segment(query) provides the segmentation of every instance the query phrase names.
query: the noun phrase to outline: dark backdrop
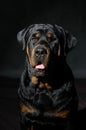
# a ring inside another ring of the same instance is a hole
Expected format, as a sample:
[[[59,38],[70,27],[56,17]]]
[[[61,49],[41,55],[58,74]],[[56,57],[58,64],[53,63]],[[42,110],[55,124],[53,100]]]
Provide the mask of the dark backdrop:
[[[40,0],[39,2],[36,0],[6,0],[8,1],[5,0],[1,1],[0,2],[0,13],[1,11],[0,18],[0,76],[15,77],[19,77],[23,69],[24,65],[24,51],[23,53],[20,46],[17,42],[16,37],[17,32],[24,28],[26,26],[35,23],[55,23],[70,31],[71,32],[77,37],[78,41],[78,45],[68,56],[68,62],[73,71],[74,74],[76,78],[86,78],[86,9],[85,0],[53,0],[48,1],[44,0]]]
[[[19,79],[24,67],[25,58],[25,54],[22,50],[21,47],[17,41],[16,36],[18,31],[19,31],[28,25],[35,23],[54,23],[59,25],[68,30],[75,35],[78,41],[77,47],[72,51],[69,54],[67,58],[69,64],[76,78],[76,83],[75,85],[77,90],[77,93],[79,97],[79,111],[77,116],[75,119],[76,128],[77,130],[81,130],[86,129],[86,4],[85,0],[48,0],[50,1],[44,0],[40,0],[39,2],[36,0],[1,0],[0,3],[0,130],[20,130],[18,103],[17,100],[17,93],[19,85]],[[77,79],[78,78],[85,78],[83,79]]]

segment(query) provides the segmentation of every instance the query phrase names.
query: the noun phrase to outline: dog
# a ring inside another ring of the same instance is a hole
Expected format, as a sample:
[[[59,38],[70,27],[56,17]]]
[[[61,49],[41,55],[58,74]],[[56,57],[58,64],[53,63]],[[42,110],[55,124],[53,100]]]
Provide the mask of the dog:
[[[25,68],[22,74],[20,81],[20,85],[18,91],[19,102],[21,118],[20,120],[21,126],[21,130],[46,129],[53,127],[52,128],[60,130],[71,130],[73,125],[71,124],[72,120],[77,112],[78,104],[78,98],[77,93],[75,88],[74,77],[72,71],[66,61],[67,54],[75,47],[77,43],[77,39],[69,32],[63,29],[62,27],[55,24],[33,24],[29,26],[18,32],[17,36],[18,42],[22,45],[22,49],[24,50],[26,55],[25,62]]]

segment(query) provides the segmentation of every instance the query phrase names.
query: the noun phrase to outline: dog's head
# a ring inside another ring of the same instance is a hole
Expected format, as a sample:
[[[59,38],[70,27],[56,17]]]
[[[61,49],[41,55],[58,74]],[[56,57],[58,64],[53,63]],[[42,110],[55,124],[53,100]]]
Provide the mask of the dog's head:
[[[57,25],[45,24],[34,24],[22,30],[17,34],[17,38],[20,43],[22,43],[23,47],[23,50],[26,50],[29,65],[32,70],[34,74],[34,75],[39,76],[44,76],[45,74],[45,72],[48,68],[50,64],[50,61],[53,65],[54,63],[55,59],[59,59],[61,57],[65,57],[70,50],[76,46],[77,41],[75,37],[67,31],[66,31],[61,27]]]

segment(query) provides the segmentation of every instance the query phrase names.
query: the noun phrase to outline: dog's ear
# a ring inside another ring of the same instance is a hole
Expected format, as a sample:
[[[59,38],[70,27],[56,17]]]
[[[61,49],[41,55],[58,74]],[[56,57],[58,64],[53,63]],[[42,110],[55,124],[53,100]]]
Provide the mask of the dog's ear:
[[[66,39],[65,46],[65,54],[66,54],[71,50],[77,45],[77,41],[76,37],[73,36],[70,32],[66,31],[65,32],[65,38],[66,36],[65,41]]]
[[[17,33],[17,38],[18,42],[22,44],[23,47],[23,51],[25,49],[27,40],[28,40],[29,36],[29,32],[31,29],[32,28],[36,25],[35,24],[31,24],[33,25],[28,26],[22,30]]]
[[[61,45],[64,46],[64,51],[65,57],[67,55],[69,51],[73,49],[76,45],[77,44],[77,40],[70,32],[66,31],[61,27],[55,24],[55,29],[56,27],[57,36],[58,34],[61,42]],[[62,45],[63,44],[65,45]]]
[[[26,29],[24,29],[20,31],[17,33],[17,38],[18,42],[22,44],[23,48],[24,51],[25,47],[25,39]]]

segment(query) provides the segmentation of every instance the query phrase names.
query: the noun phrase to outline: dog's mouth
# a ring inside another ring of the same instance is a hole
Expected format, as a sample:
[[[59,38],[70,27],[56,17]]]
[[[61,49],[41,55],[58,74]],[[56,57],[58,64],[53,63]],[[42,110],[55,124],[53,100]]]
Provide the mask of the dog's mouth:
[[[38,76],[43,76],[41,77],[45,76],[46,66],[45,65],[41,63],[42,64],[37,64],[35,67],[35,75]]]
[[[34,67],[37,69],[44,70],[45,69],[45,65],[43,64],[39,64]]]

